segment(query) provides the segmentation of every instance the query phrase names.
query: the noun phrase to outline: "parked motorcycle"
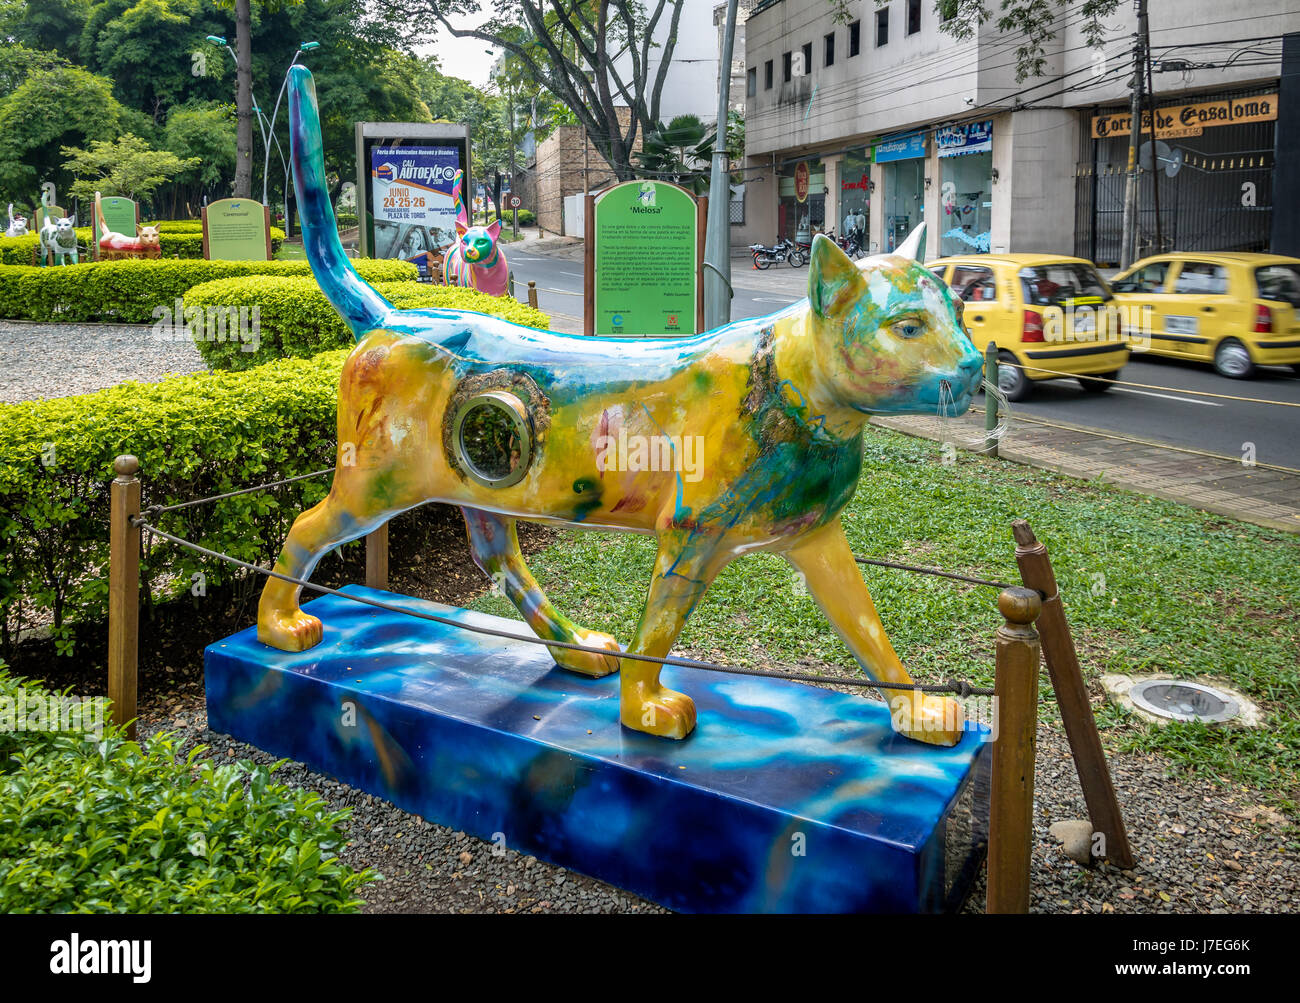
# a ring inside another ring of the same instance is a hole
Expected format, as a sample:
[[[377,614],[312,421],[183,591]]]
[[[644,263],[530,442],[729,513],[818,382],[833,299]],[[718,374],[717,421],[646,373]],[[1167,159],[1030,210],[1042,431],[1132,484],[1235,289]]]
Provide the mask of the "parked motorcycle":
[[[757,243],[749,246],[753,258],[755,267],[761,270],[765,270],[773,264],[786,261],[793,267],[798,267],[806,263],[807,259],[804,252],[795,244],[787,239],[781,239],[774,245],[770,247]]]

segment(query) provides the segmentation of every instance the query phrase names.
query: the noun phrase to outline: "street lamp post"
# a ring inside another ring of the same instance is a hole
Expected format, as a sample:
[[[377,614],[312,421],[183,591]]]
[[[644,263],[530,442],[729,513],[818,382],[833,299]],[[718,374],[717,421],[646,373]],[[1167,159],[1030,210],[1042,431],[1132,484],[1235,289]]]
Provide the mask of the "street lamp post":
[[[254,95],[253,100],[253,110],[256,115],[264,146],[264,159],[262,204],[267,205],[268,192],[270,145],[273,140],[280,156],[285,178],[284,188],[286,235],[291,233],[288,206],[289,167],[282,148],[273,131],[278,112],[287,84],[288,72],[303,53],[319,48],[319,43],[315,41],[301,43],[286,71],[272,115],[268,121]],[[230,53],[232,60],[238,69],[238,57],[223,36],[208,35],[205,39],[213,45],[224,48]]]

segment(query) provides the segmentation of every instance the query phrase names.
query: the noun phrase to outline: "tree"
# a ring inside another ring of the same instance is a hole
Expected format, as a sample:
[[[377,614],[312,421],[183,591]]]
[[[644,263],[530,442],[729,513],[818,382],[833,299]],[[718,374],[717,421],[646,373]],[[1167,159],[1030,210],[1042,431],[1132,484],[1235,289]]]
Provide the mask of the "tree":
[[[1075,24],[1082,29],[1086,43],[1094,47],[1101,46],[1105,33],[1102,21],[1116,10],[1120,0],[1085,0],[1080,5],[1074,0],[1001,0],[995,28],[1003,34],[1020,33],[1023,37],[1015,52],[1018,82],[1041,75],[1046,64],[1045,44],[1055,38],[1064,9],[1070,8],[1071,17],[1080,18]],[[940,17],[941,30],[960,40],[972,38],[981,26],[995,17],[990,0],[935,0],[934,10]],[[855,0],[828,0],[835,12],[835,19],[844,24],[858,16]],[[883,7],[889,0],[875,0],[876,7]]]
[[[64,146],[61,151],[67,159],[62,166],[76,179],[69,190],[72,196],[88,201],[93,200],[95,193],[127,197],[137,201],[147,200],[154,190],[180,172],[196,167],[200,161],[198,157],[183,159],[168,151],[152,149],[144,140],[130,133],[114,141],[95,141],[87,150]]]
[[[413,25],[429,24],[457,38],[472,38],[507,50],[531,79],[558,97],[572,112],[618,178],[625,180],[636,175],[630,159],[639,132],[649,133],[659,121],[660,97],[672,61],[683,4],[662,0],[490,0],[493,17],[477,28],[455,27],[449,18],[480,11],[482,0],[377,0],[376,5],[389,19]],[[616,98],[630,111],[625,122],[620,119]],[[652,52],[659,61],[653,75],[650,71]]]
[[[666,125],[658,125],[644,136],[642,150],[634,155],[645,172],[690,189],[698,195],[705,194],[709,187],[709,169],[717,132],[708,130],[696,115],[678,115]]]
[[[36,198],[39,183],[52,180],[60,191],[70,179],[58,153],[61,146],[83,146],[91,141],[116,137],[130,117],[113,95],[110,82],[79,67],[61,67],[31,71],[19,86],[0,102],[0,134],[5,140],[0,146],[0,200],[28,204]]]
[[[180,171],[173,179],[170,194],[171,205],[168,215],[174,219],[187,204],[192,212],[201,204],[204,197],[219,198],[225,194],[225,185],[233,176],[236,159],[236,143],[234,109],[230,104],[213,103],[176,108],[169,114],[163,134],[163,147],[184,161],[197,160],[196,166]]]

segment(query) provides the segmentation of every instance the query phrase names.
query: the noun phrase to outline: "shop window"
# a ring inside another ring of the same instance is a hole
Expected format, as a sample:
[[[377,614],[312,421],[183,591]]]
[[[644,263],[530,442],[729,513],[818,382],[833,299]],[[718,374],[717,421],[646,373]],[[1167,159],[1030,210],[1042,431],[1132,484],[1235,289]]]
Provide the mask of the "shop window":
[[[954,268],[949,284],[954,295],[965,302],[991,302],[997,299],[995,276],[991,268],[979,266],[967,266],[959,265]]]
[[[767,60],[764,65],[764,89],[771,89],[773,86],[774,76],[772,60]]]
[[[848,27],[848,57],[855,57],[860,53],[861,31],[861,21],[854,21]]]
[[[803,67],[802,71],[804,75],[810,74],[812,69],[812,43],[805,43],[802,48],[803,63]]]
[[[790,83],[792,79],[792,52],[785,52],[782,57],[783,75],[783,83]]]
[[[835,61],[835,36],[833,32],[825,36],[824,41],[825,45],[824,50],[824,64],[827,68],[833,66]]]
[[[908,0],[907,17],[907,34],[911,35],[920,31],[921,25],[921,0]]]
[[[1169,268],[1169,262],[1157,262],[1146,266],[1112,285],[1115,292],[1163,292]]]
[[[876,18],[876,46],[880,47],[888,44],[889,26],[889,8],[886,7],[877,11]]]
[[[1173,292],[1177,294],[1206,295],[1225,295],[1228,290],[1227,272],[1225,267],[1203,262],[1188,262],[1183,265],[1176,282]]]
[[[746,85],[746,93],[747,97],[752,97],[756,95],[757,87],[757,67],[752,67],[747,70]]]

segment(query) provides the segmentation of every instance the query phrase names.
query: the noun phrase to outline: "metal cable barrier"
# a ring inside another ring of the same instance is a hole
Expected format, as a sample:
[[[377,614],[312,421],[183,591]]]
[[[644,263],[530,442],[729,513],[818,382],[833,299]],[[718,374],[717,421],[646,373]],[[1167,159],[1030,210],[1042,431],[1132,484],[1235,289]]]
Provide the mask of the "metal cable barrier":
[[[488,636],[558,649],[679,667],[738,675],[763,677],[810,683],[847,685],[866,689],[907,690],[924,693],[950,693],[960,697],[995,695],[994,688],[973,686],[965,680],[953,679],[941,684],[899,683],[849,677],[830,677],[805,673],[791,673],[721,664],[702,660],[642,654],[555,640],[467,623],[433,613],[412,610],[395,604],[356,595],[284,574],[205,547],[160,529],[145,518],[146,514],[158,514],[282,485],[330,473],[330,469],[284,479],[257,486],[166,506],[151,505],[129,520],[132,526],[177,545],[246,570],[320,593],[334,596],[372,607]],[[937,576],[1000,589],[1010,587],[1005,584],[924,567],[854,557],[858,563]]]

